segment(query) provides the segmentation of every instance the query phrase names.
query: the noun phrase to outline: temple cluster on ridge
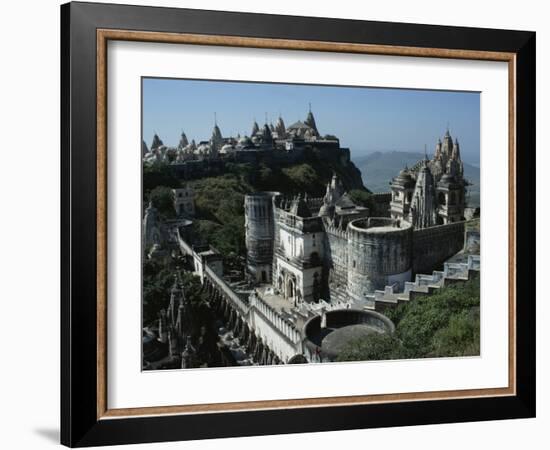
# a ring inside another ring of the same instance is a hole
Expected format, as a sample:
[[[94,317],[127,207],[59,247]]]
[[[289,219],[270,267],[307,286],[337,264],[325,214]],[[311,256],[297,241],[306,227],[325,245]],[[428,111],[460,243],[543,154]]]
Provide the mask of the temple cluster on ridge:
[[[177,146],[167,146],[156,133],[149,148],[143,140],[142,145],[142,154],[144,162],[150,163],[159,162],[174,164],[192,160],[214,159],[242,152],[249,152],[278,150],[288,152],[301,149],[309,143],[335,145],[339,145],[338,139],[332,135],[321,135],[318,130],[314,116],[310,109],[305,120],[296,122],[286,128],[283,118],[280,115],[275,124],[266,122],[261,128],[254,119],[250,135],[240,135],[224,137],[216,120],[211,134],[210,139],[196,142],[193,138],[190,143],[186,135],[183,131]]]

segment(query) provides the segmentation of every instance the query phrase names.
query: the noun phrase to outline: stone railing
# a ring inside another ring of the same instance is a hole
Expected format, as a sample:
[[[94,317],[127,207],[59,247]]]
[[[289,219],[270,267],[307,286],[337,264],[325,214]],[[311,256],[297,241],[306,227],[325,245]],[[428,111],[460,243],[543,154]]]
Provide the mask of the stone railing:
[[[386,192],[372,193],[371,196],[375,201],[385,201],[391,199],[391,194],[392,196],[391,190],[390,192]]]
[[[217,275],[213,269],[206,264],[205,267],[205,275],[210,281],[220,292],[224,294],[229,301],[244,315],[248,314],[249,307],[231,288],[224,279]]]
[[[254,294],[251,298],[251,307],[253,307],[267,319],[276,328],[278,332],[286,337],[292,344],[296,344],[300,342],[302,338],[300,332],[290,320],[284,317],[266,302],[258,295]]]

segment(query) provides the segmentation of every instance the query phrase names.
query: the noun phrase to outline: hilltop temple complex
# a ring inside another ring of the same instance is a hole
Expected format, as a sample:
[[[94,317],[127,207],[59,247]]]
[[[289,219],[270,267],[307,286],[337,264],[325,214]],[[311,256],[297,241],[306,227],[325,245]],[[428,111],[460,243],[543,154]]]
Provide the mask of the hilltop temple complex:
[[[442,140],[437,141],[431,160],[427,155],[410,168],[404,167],[390,182],[391,192],[379,194],[376,211],[355,203],[336,174],[330,179],[323,197],[311,197],[305,192],[289,197],[277,192],[255,192],[245,196],[246,277],[236,283],[224,279],[221,259],[214,249],[196,248],[186,240],[184,227],[176,221],[166,232],[167,240],[188,258],[212,299],[212,303],[225,322],[224,331],[232,336],[226,344],[248,354],[235,364],[262,364],[333,361],[345,342],[367,334],[392,332],[393,324],[382,312],[387,308],[412,299],[417,295],[427,295],[456,280],[465,280],[479,272],[479,255],[467,254],[455,262],[456,255],[463,253],[469,239],[479,240],[479,236],[466,236],[464,217],[467,182],[464,177],[459,144],[447,130]],[[300,121],[286,128],[281,117],[274,126],[266,123],[261,129],[255,121],[249,137],[223,138],[216,123],[210,141],[189,144],[184,134],[172,160],[181,161],[187,158],[207,158],[252,151],[292,152],[311,144],[340,150],[338,138],[331,136],[320,136],[311,110],[305,121]],[[144,151],[144,162],[167,157],[170,150],[156,136],[150,150]],[[188,200],[175,197],[175,208],[182,219],[192,221],[191,208],[192,191],[184,190]],[[145,249],[160,243],[152,225],[145,220]],[[178,320],[173,308],[159,319],[166,329],[166,317],[172,318],[175,328]],[[180,348],[173,353],[189,352],[188,341],[179,335]],[[149,209],[145,218],[156,216]],[[147,242],[151,234],[157,241]]]
[[[261,128],[254,119],[249,135],[223,136],[216,120],[210,138],[197,143],[194,139],[189,142],[186,134],[182,131],[178,146],[167,146],[156,133],[149,148],[143,140],[142,145],[142,153],[143,161],[148,164],[160,162],[176,165],[191,161],[215,160],[220,158],[229,157],[245,160],[251,154],[259,152],[275,152],[281,154],[293,154],[298,155],[305,149],[313,144],[318,150],[323,148],[330,149],[339,148],[339,141],[334,135],[322,135],[318,130],[313,113],[310,109],[305,120],[296,122],[286,128],[283,118],[280,115],[275,125],[266,121]]]

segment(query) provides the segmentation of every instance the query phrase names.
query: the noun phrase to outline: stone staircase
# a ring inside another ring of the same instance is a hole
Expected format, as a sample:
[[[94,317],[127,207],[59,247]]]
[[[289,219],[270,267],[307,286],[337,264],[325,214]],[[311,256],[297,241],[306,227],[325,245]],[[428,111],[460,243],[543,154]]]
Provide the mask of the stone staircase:
[[[399,292],[399,285],[396,283],[390,286],[386,286],[384,290],[377,290],[372,294],[367,295],[367,302],[373,306],[376,311],[382,311],[387,308],[396,306],[400,303],[412,300],[418,296],[430,295],[437,291],[442,287],[458,282],[463,282],[479,275],[480,267],[480,255],[465,255],[457,261],[451,261],[444,263],[444,267],[443,271],[433,271],[431,275],[425,274],[417,274],[414,282],[405,282],[403,291]]]

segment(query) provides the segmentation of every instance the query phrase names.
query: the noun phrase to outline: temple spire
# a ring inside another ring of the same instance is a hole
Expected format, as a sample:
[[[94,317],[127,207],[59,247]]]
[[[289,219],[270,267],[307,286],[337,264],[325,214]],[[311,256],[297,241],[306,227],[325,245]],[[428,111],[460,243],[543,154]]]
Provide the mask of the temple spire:
[[[258,123],[257,122],[255,118],[254,117],[253,128],[252,126],[251,137],[252,137],[258,133],[259,129]]]
[[[150,148],[152,149],[150,150],[154,150],[163,145],[164,145],[163,142],[158,135],[158,134],[155,130],[153,140]]]
[[[311,103],[309,103],[309,110],[305,123],[307,125],[311,128],[316,136],[319,136],[319,133],[316,124],[314,116],[311,110]]]
[[[426,228],[434,225],[436,216],[435,191],[435,181],[426,160],[423,167],[419,170],[411,203],[409,215],[409,220],[415,228]]]
[[[186,135],[184,131],[182,130],[180,137],[180,140],[178,144],[178,149],[181,150],[188,146],[189,143]]]

